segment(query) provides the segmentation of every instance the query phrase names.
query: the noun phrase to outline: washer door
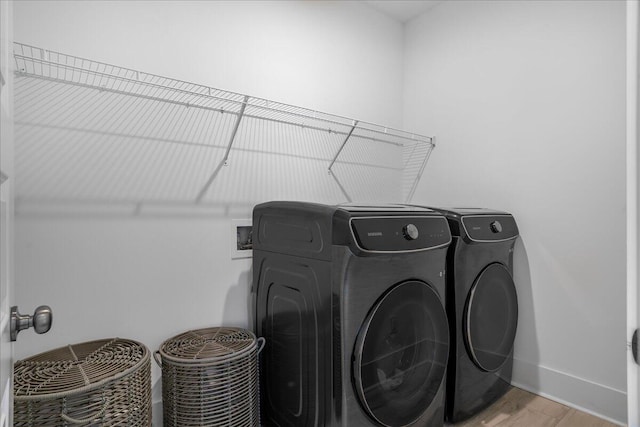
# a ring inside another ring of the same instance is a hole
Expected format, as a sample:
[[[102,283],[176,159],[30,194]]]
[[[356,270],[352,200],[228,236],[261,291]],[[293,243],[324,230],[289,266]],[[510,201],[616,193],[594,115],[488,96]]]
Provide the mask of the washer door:
[[[487,266],[476,279],[469,293],[464,314],[464,332],[465,342],[469,355],[475,364],[484,371],[491,372],[498,370],[508,358],[512,350],[517,327],[518,309],[516,289],[512,278],[508,270],[501,264],[495,263]]]
[[[417,420],[429,408],[439,389],[444,378],[449,345],[448,325],[445,310],[437,293],[426,283],[418,281],[408,281],[397,285],[387,292],[372,308],[361,329],[356,342],[353,366],[354,380],[358,396],[367,414],[383,426],[394,427],[406,426]]]

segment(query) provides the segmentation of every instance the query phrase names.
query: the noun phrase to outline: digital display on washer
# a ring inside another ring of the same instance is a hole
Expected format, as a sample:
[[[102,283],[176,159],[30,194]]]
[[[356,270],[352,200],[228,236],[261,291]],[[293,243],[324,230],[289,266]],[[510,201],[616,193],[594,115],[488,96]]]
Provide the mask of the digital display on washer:
[[[392,217],[379,217],[351,218],[351,225],[352,231],[357,244],[362,250],[377,252],[392,252],[424,250],[447,245],[452,240],[448,224],[444,217],[394,216]]]

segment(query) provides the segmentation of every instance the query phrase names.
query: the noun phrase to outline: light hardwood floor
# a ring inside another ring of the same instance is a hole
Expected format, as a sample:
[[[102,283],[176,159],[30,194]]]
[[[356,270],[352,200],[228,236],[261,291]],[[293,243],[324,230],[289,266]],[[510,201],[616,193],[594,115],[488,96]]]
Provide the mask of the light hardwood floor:
[[[491,406],[472,418],[463,422],[444,425],[459,427],[486,426],[491,427],[612,427],[616,425],[596,417],[518,388],[512,387],[503,397]]]

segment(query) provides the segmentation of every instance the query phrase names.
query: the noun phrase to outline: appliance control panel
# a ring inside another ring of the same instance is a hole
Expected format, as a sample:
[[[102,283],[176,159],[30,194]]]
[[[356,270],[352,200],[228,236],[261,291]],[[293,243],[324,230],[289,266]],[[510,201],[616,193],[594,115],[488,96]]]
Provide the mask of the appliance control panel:
[[[462,217],[462,223],[469,239],[480,242],[497,241],[512,239],[518,236],[519,232],[514,218],[510,215],[477,215],[472,216],[466,216]]]
[[[391,216],[389,217],[355,217],[351,219],[351,229],[357,245],[363,250],[374,252],[398,252],[424,250],[448,245],[451,241],[451,235],[447,221],[444,217],[412,216]]]

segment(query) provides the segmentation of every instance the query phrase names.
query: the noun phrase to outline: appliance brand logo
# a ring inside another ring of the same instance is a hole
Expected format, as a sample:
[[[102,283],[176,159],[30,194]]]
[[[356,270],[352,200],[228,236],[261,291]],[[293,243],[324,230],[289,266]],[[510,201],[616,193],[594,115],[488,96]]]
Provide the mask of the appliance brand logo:
[[[379,237],[383,235],[384,234],[380,231],[376,231],[378,232],[369,232],[366,234],[370,237]]]

